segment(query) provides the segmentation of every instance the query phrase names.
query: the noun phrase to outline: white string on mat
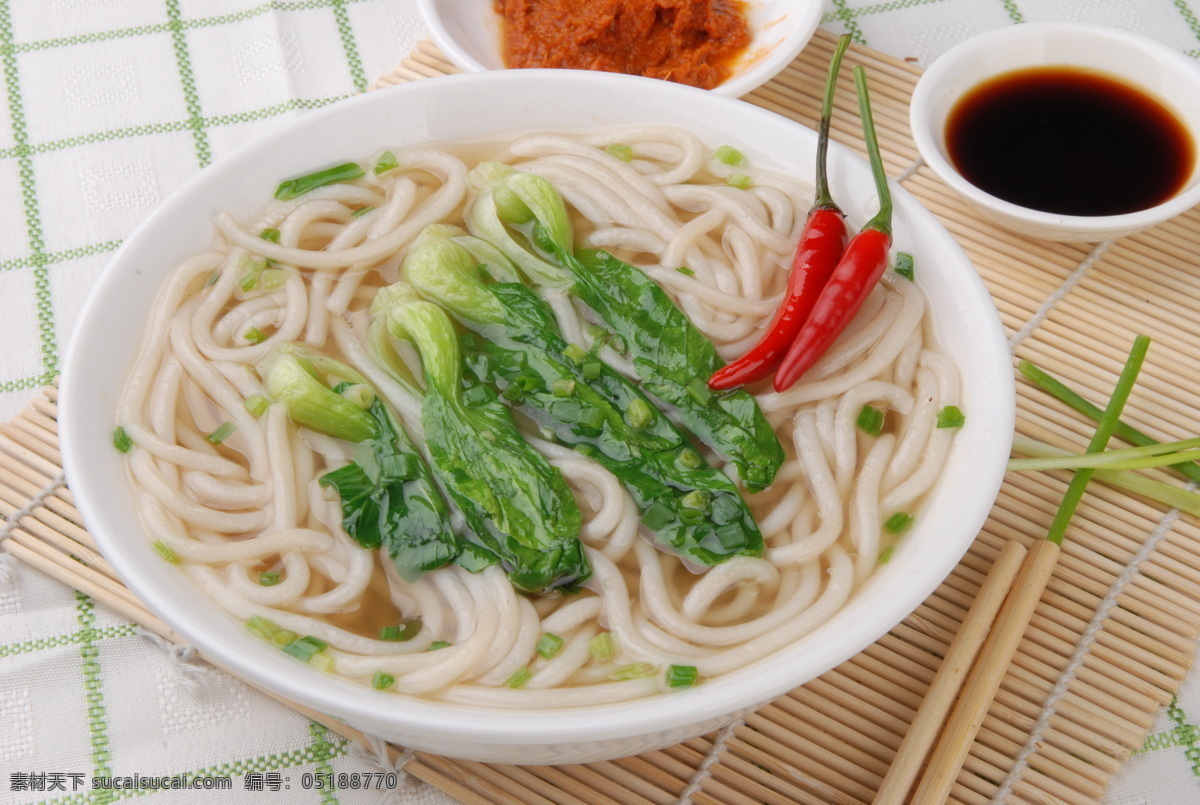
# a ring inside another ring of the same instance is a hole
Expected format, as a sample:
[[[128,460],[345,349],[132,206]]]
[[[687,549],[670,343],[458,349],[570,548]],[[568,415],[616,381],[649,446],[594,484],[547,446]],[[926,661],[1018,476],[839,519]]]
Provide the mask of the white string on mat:
[[[1050,294],[1033,315],[1009,340],[1009,349],[1015,349],[1048,316],[1058,302],[1068,294],[1078,283],[1095,262],[1104,254],[1115,240],[1111,239],[1096,244],[1090,252],[1054,292]]]
[[[367,747],[357,742],[351,742],[349,754],[364,764],[378,769],[385,773],[391,773],[397,776],[397,787],[389,792],[388,802],[407,802],[400,794],[400,787],[411,778],[405,771],[405,767],[415,757],[416,751],[409,747],[404,748],[394,762],[391,759],[389,744],[378,736],[364,735]]]
[[[61,471],[23,506],[14,512],[0,528],[0,592],[10,591],[16,582],[16,559],[4,546],[4,541],[19,527],[22,520],[44,504],[47,499],[65,485],[65,476]]]
[[[217,674],[216,669],[204,662],[192,646],[175,644],[140,626],[135,629],[135,633],[155,644],[167,654],[179,683],[190,690],[196,690],[210,682]]]
[[[926,164],[922,157],[918,156],[911,164],[895,177],[896,183],[902,183],[912,176],[922,167]]]
[[[1029,759],[1039,748],[1044,733],[1049,727],[1055,706],[1067,693],[1110,611],[1116,604],[1126,585],[1136,577],[1141,563],[1153,553],[1159,541],[1169,533],[1181,513],[1177,508],[1167,512],[1136,554],[1132,558],[1100,604],[1081,636],[1069,661],[1045,700],[1033,729],[1023,747],[1016,756],[1012,767],[997,792],[990,801],[990,805],[1000,805],[1011,792],[1016,781],[1029,765]],[[1194,481],[1185,487],[1192,492],[1197,485]]]
[[[719,756],[724,752],[728,741],[733,735],[736,729],[745,723],[743,718],[739,718],[719,731],[712,746],[673,805],[692,805],[691,797],[700,791],[706,779],[711,778],[711,768],[719,762]]]

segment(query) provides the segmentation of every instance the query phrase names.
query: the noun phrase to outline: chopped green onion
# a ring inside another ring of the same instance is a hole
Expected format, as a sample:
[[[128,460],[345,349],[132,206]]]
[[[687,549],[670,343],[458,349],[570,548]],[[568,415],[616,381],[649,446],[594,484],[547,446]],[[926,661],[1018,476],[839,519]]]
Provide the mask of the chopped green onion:
[[[360,217],[367,214],[377,208],[373,206],[365,206],[354,211],[351,216],[351,219]]]
[[[623,337],[619,335],[614,335],[609,342],[609,346],[616,352],[619,354],[625,354],[627,346]]]
[[[615,681],[619,681],[649,677],[654,675],[658,669],[655,666],[645,662],[640,662],[621,667],[609,675],[609,679]]]
[[[698,671],[696,667],[692,666],[688,666],[670,665],[666,673],[666,683],[669,688],[675,688],[692,687],[697,683],[698,677]]]
[[[951,405],[947,405],[937,412],[937,428],[961,428],[965,423],[965,416],[957,406]]]
[[[113,444],[116,449],[123,453],[127,453],[133,448],[133,442],[123,427],[119,426],[114,430],[113,437]]]
[[[615,143],[608,145],[605,149],[606,153],[624,162],[631,162],[634,156],[632,147],[624,144]]]
[[[558,437],[556,432],[552,429],[548,427],[539,427],[539,436],[545,441],[553,443],[557,443]]]
[[[654,422],[655,416],[654,408],[644,399],[639,397],[633,399],[625,413],[625,420],[634,431],[642,431],[648,428]]]
[[[657,501],[647,508],[641,517],[641,521],[644,526],[651,531],[658,531],[668,524],[674,519],[674,515],[670,507],[660,501]]]
[[[428,647],[427,651],[433,651],[443,649],[451,646],[451,643],[444,641],[433,641]]]
[[[689,448],[682,448],[677,457],[678,463],[686,469],[694,470],[699,469],[703,466],[704,462],[703,458],[696,452]]]
[[[580,427],[587,430],[598,431],[602,428],[605,420],[604,414],[600,409],[594,408],[586,408],[581,411],[578,418],[577,423]]]
[[[264,240],[275,243],[279,243],[281,234],[280,230],[276,228],[266,228],[261,231],[259,237]]]
[[[895,550],[895,545],[888,545],[880,551],[877,562],[880,564],[887,564],[893,555]]]
[[[214,271],[210,273],[210,274],[205,283],[204,287],[206,288],[210,287],[216,283],[220,276],[220,271]]]
[[[380,156],[373,169],[374,175],[379,175],[385,173],[398,167],[398,162],[394,154],[390,151],[385,151]]]
[[[266,640],[271,640],[274,635],[281,630],[279,625],[268,619],[257,615],[253,615],[245,622],[245,626],[248,631]]]
[[[257,288],[259,283],[259,272],[249,271],[243,275],[239,281],[239,286],[244,292],[248,292]]]
[[[727,177],[726,182],[727,185],[740,189],[747,189],[753,181],[749,175],[740,173],[734,173]]]
[[[576,364],[580,364],[588,357],[586,351],[580,345],[572,343],[564,351],[564,356]]]
[[[573,395],[575,391],[575,381],[567,379],[555,379],[552,384],[552,392],[555,397],[569,397]]]
[[[910,529],[915,519],[911,514],[904,512],[896,512],[887,519],[883,525],[884,530],[891,534],[900,534]]]
[[[680,505],[685,508],[703,510],[708,510],[711,501],[707,493],[701,490],[691,490],[680,499]]]
[[[272,291],[284,286],[290,277],[288,270],[276,268],[269,268],[262,271],[259,280],[260,287],[265,291]]]
[[[910,254],[901,252],[896,255],[894,267],[894,271],[901,276],[913,282],[915,275],[915,264],[913,256]]]
[[[733,147],[728,145],[723,145],[717,148],[713,156],[715,160],[727,165],[734,166],[739,165],[744,160],[744,156],[740,151]]]
[[[418,635],[423,625],[421,618],[418,616],[401,620],[398,625],[384,626],[379,633],[379,640],[384,641],[406,642]]]
[[[547,660],[553,659],[562,649],[564,645],[564,640],[560,637],[552,633],[544,633],[539,639],[535,648],[537,654]]]
[[[261,395],[255,394],[247,398],[243,404],[244,408],[255,417],[261,417],[268,409],[271,403],[267,398]]]
[[[1090,441],[1086,452],[1091,453],[1102,451],[1110,439],[1135,383],[1149,347],[1150,339],[1142,334],[1135,338],[1128,358],[1118,379],[1111,397],[1099,421],[1094,435]],[[1084,468],[1075,472],[1047,534],[1047,540],[1061,545],[1068,524],[1095,470]]]
[[[883,412],[869,405],[864,405],[857,416],[856,425],[859,429],[876,438],[881,433],[884,423],[885,416]]]
[[[328,673],[332,673],[334,669],[334,662],[333,658],[323,653],[318,653],[309,658],[308,663],[319,670]]]
[[[178,556],[171,547],[161,540],[157,540],[152,543],[153,549],[166,561],[173,564],[179,564],[180,560]]]
[[[275,586],[282,582],[282,575],[281,571],[264,571],[259,573],[259,584],[266,587]]]
[[[256,327],[252,327],[243,334],[243,339],[252,344],[258,344],[263,342],[269,337]]]
[[[526,668],[520,668],[511,675],[506,682],[507,687],[514,689],[518,689],[524,686],[532,677],[532,673]]]
[[[317,638],[306,635],[297,638],[285,646],[283,646],[283,650],[290,655],[307,662],[320,651],[326,648],[327,644],[323,641]]]
[[[388,689],[394,686],[396,681],[393,675],[380,671],[376,671],[372,678],[372,688],[379,690],[383,690]]]
[[[584,332],[594,341],[605,341],[613,334],[605,328],[601,326],[593,324],[589,324],[584,328]]]
[[[686,266],[681,266],[676,268],[677,272],[686,276],[693,277],[695,276],[695,272],[690,268]]]
[[[285,629],[281,629],[271,636],[271,641],[282,648],[297,639],[298,635],[291,631]]]
[[[609,632],[602,632],[589,640],[588,646],[590,654],[595,661],[600,662],[605,662],[609,661],[619,653],[616,641],[614,635]]]
[[[221,425],[206,438],[213,445],[220,444],[236,431],[236,424],[227,421]]]
[[[601,375],[603,366],[601,362],[596,360],[587,360],[581,366],[581,371],[585,379],[590,380],[598,379]]]
[[[324,170],[287,180],[281,183],[274,193],[274,197],[281,200],[289,200],[294,199],[320,187],[331,184],[352,181],[363,176],[364,172],[361,166],[353,162],[349,162]]]

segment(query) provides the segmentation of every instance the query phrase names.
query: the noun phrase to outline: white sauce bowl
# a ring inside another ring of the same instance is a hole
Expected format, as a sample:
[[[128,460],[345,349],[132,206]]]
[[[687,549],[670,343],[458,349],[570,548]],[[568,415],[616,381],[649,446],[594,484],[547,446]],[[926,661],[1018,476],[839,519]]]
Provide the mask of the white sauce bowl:
[[[791,62],[809,41],[818,26],[823,4],[817,0],[746,0],[745,5],[753,38],[743,55],[734,63],[732,76],[711,91],[738,98],[767,82]],[[503,19],[494,11],[494,0],[418,0],[418,10],[435,43],[451,62],[465,72],[505,69],[502,44]]]
[[[1096,242],[1129,235],[1169,219],[1200,203],[1200,158],[1180,193],[1153,207],[1132,213],[1098,216],[1065,215],[1031,209],[997,198],[967,181],[956,169],[948,156],[945,135],[947,117],[963,95],[986,80],[1014,70],[1047,66],[1070,66],[1102,73],[1142,89],[1179,115],[1195,142],[1200,140],[1200,67],[1192,59],[1158,41],[1120,29],[1076,23],[1035,23],[994,30],[964,41],[941,56],[919,79],[910,107],[910,122],[914,140],[925,162],[947,184],[985,216],[1009,230],[1032,237],[1066,242]]]

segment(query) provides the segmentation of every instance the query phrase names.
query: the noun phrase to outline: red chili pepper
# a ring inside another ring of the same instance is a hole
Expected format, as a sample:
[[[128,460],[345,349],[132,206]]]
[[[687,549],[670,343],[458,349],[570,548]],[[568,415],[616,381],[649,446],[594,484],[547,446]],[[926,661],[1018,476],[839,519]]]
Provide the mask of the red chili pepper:
[[[832,274],[846,246],[846,229],[843,213],[833,201],[829,191],[826,160],[837,73],[851,37],[844,35],[839,41],[831,62],[826,84],[817,147],[817,198],[809,213],[793,258],[788,284],[782,303],[757,343],[744,356],[715,372],[707,382],[713,390],[729,389],[762,379],[776,369],[808,317],[822,289]]]
[[[849,243],[839,263],[815,303],[811,314],[781,363],[774,379],[774,390],[781,392],[789,388],[824,354],[854,317],[886,268],[891,244],[892,202],[874,128],[864,69],[856,65],[854,74],[871,166],[880,201],[880,210]]]

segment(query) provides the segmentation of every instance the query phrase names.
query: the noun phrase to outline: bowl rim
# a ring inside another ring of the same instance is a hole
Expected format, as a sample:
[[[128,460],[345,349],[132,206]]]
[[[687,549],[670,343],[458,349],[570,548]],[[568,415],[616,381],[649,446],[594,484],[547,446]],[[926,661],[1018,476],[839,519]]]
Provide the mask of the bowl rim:
[[[763,58],[754,60],[746,70],[711,89],[714,93],[735,97],[741,97],[768,82],[792,62],[813,36],[820,24],[822,5],[818,0],[784,0],[796,6],[795,10],[786,11],[785,15],[801,13],[788,36],[783,39]],[[439,8],[447,4],[446,0],[417,0],[417,8],[436,45],[459,69],[470,71],[487,71],[492,70],[472,56],[451,33],[443,21]]]
[[[973,473],[969,481],[956,479],[960,493],[977,498],[978,507],[956,522],[961,530],[951,548],[917,562],[897,555],[888,571],[907,576],[892,576],[891,614],[869,623],[850,645],[818,646],[810,653],[818,658],[800,679],[787,664],[796,647],[783,647],[755,664],[755,684],[746,684],[747,668],[728,673],[692,690],[614,704],[529,711],[459,705],[412,697],[381,699],[378,691],[313,671],[229,625],[215,629],[195,621],[179,586],[155,577],[161,568],[136,517],[83,482],[72,487],[78,509],[106,556],[126,583],[155,613],[209,657],[247,679],[292,700],[357,724],[382,719],[419,737],[504,744],[518,740],[540,745],[625,739],[694,725],[704,719],[732,718],[737,711],[759,706],[859,653],[910,614],[939,586],[971,545],[1001,486],[1015,419],[1015,381],[1009,368],[1011,357],[992,298],[959,246],[927,209],[899,185],[892,184],[896,207],[916,228],[933,232],[948,255],[954,298],[975,309],[967,327],[977,334],[979,364],[1003,367],[973,403],[993,413],[986,426],[970,422],[954,443],[956,450],[966,436],[988,448],[969,459]],[[815,139],[814,132],[782,116],[721,95],[656,80],[615,74],[557,70],[484,71],[415,82],[350,98],[285,123],[214,162],[161,203],[113,255],[85,303],[64,358],[59,418],[64,467],[69,478],[94,476],[116,457],[99,458],[112,433],[87,421],[98,400],[83,378],[101,369],[87,366],[106,304],[121,298],[121,284],[141,274],[138,253],[150,248],[164,222],[187,211],[195,195],[224,181],[236,187],[240,168],[266,161],[286,162],[278,153],[285,143],[344,117],[369,114],[373,107],[419,109],[434,93],[465,98],[508,90],[543,99],[551,90],[569,98],[609,93],[624,106],[633,92],[677,115],[684,104],[694,105],[679,125],[703,114],[703,120],[740,119],[751,137],[765,137],[762,130]],[[844,166],[863,189],[871,186],[867,164],[834,142],[829,164]],[[141,540],[121,539],[130,518]],[[174,265],[158,267],[156,290]],[[382,716],[382,702],[403,702]],[[507,133],[520,131],[519,124],[509,124]],[[153,568],[154,572],[140,574],[139,565]],[[138,342],[145,326],[139,319]]]
[[[944,119],[934,119],[933,106],[943,92],[946,82],[961,71],[963,65],[984,50],[1000,50],[1013,40],[1065,35],[1117,44],[1157,56],[1186,74],[1200,87],[1200,68],[1180,52],[1157,40],[1135,32],[1095,23],[1037,22],[1010,26],[984,32],[959,43],[942,54],[919,78],[910,103],[910,128],[917,148],[926,164],[951,188],[974,203],[998,215],[1049,231],[1102,234],[1107,232],[1136,231],[1180,214],[1200,203],[1200,181],[1196,181],[1170,198],[1144,210],[1112,215],[1088,216],[1060,214],[1025,207],[994,196],[966,180],[946,157],[940,144]],[[1200,169],[1200,132],[1190,130],[1195,148],[1197,165],[1193,170],[1193,178]],[[1029,62],[1028,66],[1070,64],[1066,61],[1048,58]],[[1141,88],[1116,72],[1107,71],[1108,75]],[[1170,99],[1158,98],[1162,102],[1171,105]],[[1023,69],[1016,65],[1003,71]]]

